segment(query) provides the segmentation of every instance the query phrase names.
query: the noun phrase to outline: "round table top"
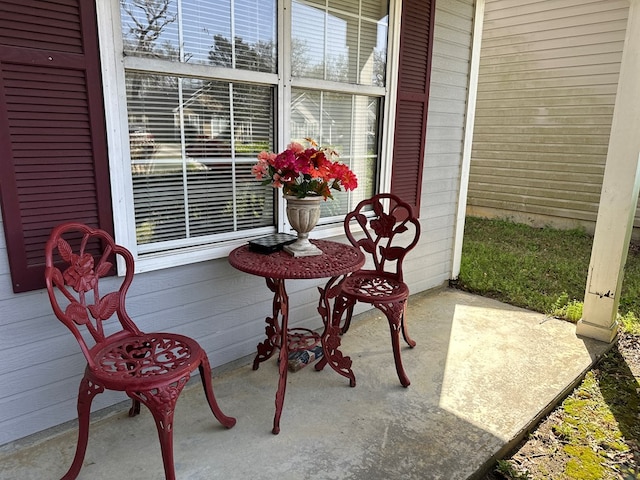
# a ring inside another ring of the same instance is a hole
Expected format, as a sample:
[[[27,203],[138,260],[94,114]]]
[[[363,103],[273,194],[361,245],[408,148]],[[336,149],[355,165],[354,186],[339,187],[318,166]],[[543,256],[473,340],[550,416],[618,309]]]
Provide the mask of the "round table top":
[[[249,245],[244,245],[233,250],[228,257],[229,263],[234,267],[244,272],[268,278],[289,279],[309,279],[331,277],[342,275],[355,271],[362,267],[365,262],[364,254],[357,248],[347,244],[324,240],[309,240],[323,251],[322,255],[302,257],[295,257],[283,251],[266,254],[255,252],[249,249]]]

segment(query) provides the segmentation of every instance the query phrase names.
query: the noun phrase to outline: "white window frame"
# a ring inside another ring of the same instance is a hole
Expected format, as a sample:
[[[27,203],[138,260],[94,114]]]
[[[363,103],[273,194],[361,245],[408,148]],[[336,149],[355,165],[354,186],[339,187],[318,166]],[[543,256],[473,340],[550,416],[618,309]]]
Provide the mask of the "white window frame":
[[[121,28],[119,0],[95,0],[97,13],[103,84],[104,106],[111,186],[114,230],[116,241],[131,251],[136,260],[136,273],[150,271],[225,257],[233,249],[246,243],[249,237],[236,233],[226,241],[147,254],[139,255],[136,237],[133,185],[130,166],[129,140],[125,76],[125,60],[127,68],[133,68],[137,65],[153,66],[154,59],[132,57],[122,58],[123,46]],[[391,180],[391,159],[393,148],[398,67],[399,59],[401,0],[390,0],[388,34],[386,87],[359,85],[349,85],[339,91],[355,94],[379,96],[383,102],[381,138],[379,157],[379,191],[389,191]],[[290,54],[291,0],[279,0],[277,4],[277,21],[279,26],[277,30],[277,41],[282,47],[282,54],[278,56],[278,74],[260,74],[273,76],[277,94],[276,118],[278,135],[276,147],[279,151],[289,143],[291,89],[334,90],[335,83],[307,78],[291,78],[290,63],[284,61]],[[342,222],[315,228],[312,237],[324,238],[344,235]],[[276,203],[277,231],[291,232],[286,218],[282,192],[278,189],[278,199]],[[210,75],[212,66],[191,65],[193,75],[205,68]],[[249,72],[245,72],[247,81],[254,79]],[[243,78],[243,72],[238,72],[234,79]],[[226,74],[221,71],[219,75],[223,80]]]

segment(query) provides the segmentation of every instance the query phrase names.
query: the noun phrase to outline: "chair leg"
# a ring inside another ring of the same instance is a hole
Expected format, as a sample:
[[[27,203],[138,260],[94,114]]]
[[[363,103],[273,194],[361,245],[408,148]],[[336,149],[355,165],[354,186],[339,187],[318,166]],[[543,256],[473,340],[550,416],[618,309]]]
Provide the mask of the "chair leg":
[[[130,408],[128,413],[129,417],[133,417],[139,414],[140,412],[140,403],[136,398],[132,399],[132,404]]]
[[[344,323],[341,330],[341,334],[345,334],[349,330],[353,314],[354,307],[356,302],[353,300],[346,300],[341,297],[341,301],[346,307],[346,315]],[[336,303],[337,306],[337,300]]]
[[[79,427],[77,444],[74,459],[71,466],[67,472],[62,478],[62,480],[75,480],[81,469],[86,451],[88,440],[91,404],[94,397],[98,394],[104,392],[104,387],[92,382],[85,376],[80,383],[77,405]]]
[[[161,450],[166,480],[175,480],[175,472],[173,454],[173,422],[175,407],[178,398],[182,390],[189,379],[189,375],[186,375],[175,383],[149,391],[133,392],[127,392],[129,396],[138,400],[144,404],[151,412],[156,424]]]
[[[409,337],[407,328],[406,323],[406,307],[407,303],[405,302],[404,301],[404,306],[402,314],[401,323],[401,329],[403,337],[406,343],[412,348],[416,347],[416,343],[414,340]]]
[[[383,304],[375,304],[374,306],[382,311],[387,318],[389,324],[393,351],[395,365],[398,377],[403,387],[407,387],[410,385],[410,381],[404,370],[401,357],[400,342],[399,338],[402,327],[401,325],[403,320],[404,304],[406,302],[397,302],[399,303]]]
[[[226,416],[221,410],[218,405],[214,395],[211,377],[211,370],[207,355],[203,353],[203,357],[199,366],[200,375],[201,377],[205,395],[212,412],[217,420],[224,426],[227,428],[232,428],[236,423],[236,418]]]

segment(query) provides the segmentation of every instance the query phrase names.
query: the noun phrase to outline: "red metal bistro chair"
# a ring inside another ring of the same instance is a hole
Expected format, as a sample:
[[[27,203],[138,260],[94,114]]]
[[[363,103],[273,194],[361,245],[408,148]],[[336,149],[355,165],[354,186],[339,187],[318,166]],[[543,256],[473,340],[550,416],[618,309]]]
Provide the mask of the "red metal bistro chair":
[[[77,405],[79,425],[78,439],[74,461],[62,480],[76,479],[83,463],[88,440],[91,403],[94,397],[106,389],[124,392],[134,401],[128,415],[133,416],[140,412],[140,402],[148,407],[155,420],[160,442],[166,479],[175,480],[173,453],[173,416],[178,397],[193,371],[199,369],[207,401],[215,417],[227,428],[233,427],[237,420],[223,414],[216,401],[212,387],[210,366],[206,353],[195,340],[181,335],[168,333],[143,333],[136,326],[125,310],[125,297],[134,275],[134,258],[128,250],[116,244],[107,232],[78,223],[67,223],[54,228],[46,245],[46,268],[45,275],[48,293],[55,314],[74,334],[87,361],[85,373],[80,385]],[[123,258],[126,268],[126,276],[106,279],[101,285],[115,286],[107,293],[98,290],[101,279],[112,270],[114,258],[118,255]],[[115,315],[121,324],[116,328],[104,324]]]
[[[340,297],[336,303],[341,306],[336,313],[341,316],[346,308],[345,322],[342,328],[342,333],[346,333],[349,328],[355,302],[364,302],[372,305],[384,313],[389,323],[396,370],[401,384],[405,387],[411,385],[402,365],[399,337],[401,331],[408,346],[413,347],[417,344],[408,336],[405,315],[409,289],[403,278],[402,263],[407,253],[417,245],[420,234],[420,223],[413,214],[412,207],[393,194],[379,194],[361,202],[346,217],[344,223],[346,234],[350,242],[372,258],[373,262],[373,269],[362,269],[348,276],[341,286]]]

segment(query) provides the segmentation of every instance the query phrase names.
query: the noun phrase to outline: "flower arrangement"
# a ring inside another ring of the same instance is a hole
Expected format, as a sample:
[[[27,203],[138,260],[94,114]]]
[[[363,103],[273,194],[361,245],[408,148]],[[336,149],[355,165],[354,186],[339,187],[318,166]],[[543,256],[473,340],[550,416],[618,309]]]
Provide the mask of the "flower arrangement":
[[[339,156],[337,152],[327,147],[320,147],[314,140],[307,138],[308,148],[296,142],[290,143],[284,151],[278,154],[271,152],[262,151],[258,156],[258,163],[252,167],[252,172],[258,180],[262,180],[264,185],[270,185],[275,188],[283,188],[284,195],[291,195],[301,198],[312,196],[320,196],[333,199],[332,190],[354,190],[357,186],[357,178],[348,166],[334,159]]]

